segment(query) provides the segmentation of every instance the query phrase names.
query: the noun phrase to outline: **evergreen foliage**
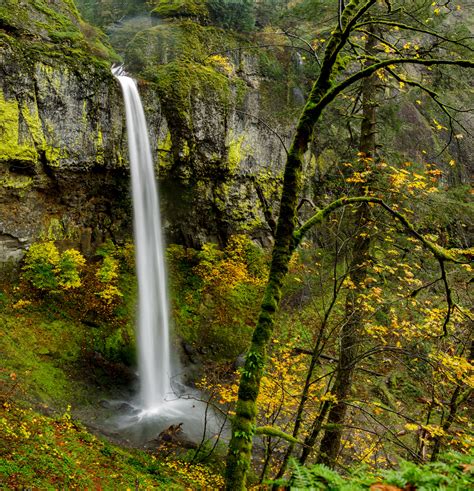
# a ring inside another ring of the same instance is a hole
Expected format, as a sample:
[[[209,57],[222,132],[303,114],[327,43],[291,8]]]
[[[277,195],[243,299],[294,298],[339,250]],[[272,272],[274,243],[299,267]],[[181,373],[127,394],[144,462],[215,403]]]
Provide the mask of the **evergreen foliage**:
[[[217,24],[227,29],[231,29],[246,32],[251,31],[255,25],[255,15],[254,0],[208,0],[209,9],[210,11],[212,20]]]

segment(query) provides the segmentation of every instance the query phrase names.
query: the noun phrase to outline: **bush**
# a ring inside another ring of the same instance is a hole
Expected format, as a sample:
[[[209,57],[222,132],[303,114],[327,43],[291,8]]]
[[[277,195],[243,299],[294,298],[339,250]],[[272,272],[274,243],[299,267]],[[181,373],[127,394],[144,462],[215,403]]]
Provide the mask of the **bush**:
[[[252,30],[255,26],[255,21],[254,0],[209,0],[208,4],[212,20],[217,24],[225,28],[234,30],[247,32]]]
[[[376,478],[371,472],[360,469],[349,476],[343,477],[336,472],[323,465],[301,466],[293,460],[293,477],[291,489],[297,490],[302,489],[352,491],[371,489],[410,489],[437,490],[442,489],[448,491],[471,489],[474,482],[474,475],[472,463],[473,454],[472,450],[468,455],[453,452],[440,456],[438,461],[420,465],[410,462],[402,461],[398,469],[394,470],[382,470]]]
[[[226,247],[220,250],[216,244],[209,243],[204,245],[200,251],[185,249],[180,246],[171,246],[168,250],[171,278],[172,296],[175,320],[180,335],[188,344],[193,344],[198,351],[211,351],[214,358],[231,360],[244,351],[250,338],[267,273],[267,259],[263,250],[253,244],[249,238],[243,235],[235,235],[230,238]]]
[[[25,257],[23,268],[23,278],[26,280],[35,288],[42,291],[52,291],[60,289],[66,290],[79,287],[81,286],[81,282],[80,273],[85,264],[85,260],[78,250],[73,249],[69,249],[60,254],[53,241],[32,244]]]
[[[102,257],[102,263],[96,273],[96,277],[102,285],[100,291],[96,294],[107,304],[114,304],[119,298],[123,296],[118,287],[119,271],[120,263],[116,257],[117,253],[115,246],[110,240],[96,252],[98,255]]]

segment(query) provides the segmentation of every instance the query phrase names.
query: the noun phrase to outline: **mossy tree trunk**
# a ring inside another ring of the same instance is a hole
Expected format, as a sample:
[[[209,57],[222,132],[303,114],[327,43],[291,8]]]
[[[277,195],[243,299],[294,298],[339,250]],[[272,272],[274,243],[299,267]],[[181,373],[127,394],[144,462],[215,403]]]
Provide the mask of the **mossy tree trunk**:
[[[340,25],[329,40],[319,76],[314,85],[301,115],[292,144],[289,150],[285,170],[280,209],[268,281],[261,306],[260,313],[241,376],[235,415],[232,421],[232,434],[228,451],[226,473],[226,489],[231,490],[242,490],[246,488],[246,478],[252,455],[252,443],[257,413],[257,399],[264,368],[267,360],[267,347],[273,332],[275,313],[280,302],[282,285],[288,271],[288,265],[296,245],[293,235],[295,231],[297,220],[297,207],[302,185],[301,178],[304,155],[307,150],[314,126],[318,120],[325,105],[320,102],[331,88],[337,56],[348,38],[351,26],[376,0],[365,2],[358,0],[351,0],[342,13]]]

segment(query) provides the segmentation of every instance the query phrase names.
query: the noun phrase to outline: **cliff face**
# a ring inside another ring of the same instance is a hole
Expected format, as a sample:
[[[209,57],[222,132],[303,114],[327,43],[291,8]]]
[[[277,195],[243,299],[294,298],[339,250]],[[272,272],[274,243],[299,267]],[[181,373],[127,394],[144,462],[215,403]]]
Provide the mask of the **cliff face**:
[[[270,218],[278,192],[285,155],[284,142],[288,142],[298,107],[288,95],[286,79],[270,85],[262,69],[263,51],[250,48],[253,42],[250,36],[223,29],[210,23],[204,2],[199,3],[202,9],[190,2],[172,3],[161,2],[148,18],[131,18],[109,31],[111,39],[123,48],[126,67],[139,77],[150,81],[160,102],[166,123],[158,131],[158,152],[159,172],[168,237],[172,241],[196,246],[208,240],[224,242],[231,233],[244,232],[267,244],[271,235]],[[128,42],[123,42],[128,33]]]
[[[270,242],[285,154],[297,114],[304,102],[305,80],[313,78],[318,69],[293,50],[281,48],[288,40],[263,30],[254,37],[215,26],[204,2],[154,2],[112,2],[114,8],[100,16],[89,8],[95,3],[77,1],[87,15],[105,28],[113,45],[120,51],[128,71],[139,80],[161,187],[161,200],[168,241],[196,246],[210,240],[223,243],[231,233],[244,232],[263,243]],[[108,236],[118,240],[131,234],[131,206],[129,196],[129,179],[122,95],[110,72],[111,63],[119,59],[100,31],[83,21],[71,0],[29,1],[3,0],[0,15],[0,263],[19,260],[29,243],[47,237],[81,248],[87,255]],[[446,136],[432,130],[431,120],[439,116],[433,111],[395,97],[394,102],[381,109],[380,127],[385,153],[395,163],[404,159],[420,161],[443,147]],[[315,184],[317,203],[322,194],[318,180],[328,181],[327,173],[339,173],[339,161],[353,158],[357,139],[340,122],[340,113],[328,111],[312,148],[317,157],[309,156],[305,173]],[[466,140],[456,139],[448,148],[459,166],[451,169],[446,162],[446,173],[454,183],[467,181],[470,155]],[[255,49],[255,45],[269,45],[271,49]]]
[[[65,245],[74,245],[87,254],[106,238],[120,239],[131,232],[131,214],[124,114],[120,88],[108,70],[114,56],[107,44],[103,44],[97,31],[81,21],[72,3],[55,1],[56,13],[49,11],[51,5],[41,2],[19,3],[10,1],[0,11],[0,136],[0,262],[18,261],[29,244],[38,239],[51,238]],[[216,50],[222,42],[235,44],[239,41],[216,28],[205,28],[191,20],[171,21],[143,29],[127,47],[126,62],[139,77],[149,82],[139,82],[160,177],[166,228],[169,240],[196,246],[207,240],[224,241],[230,233],[246,230],[264,242],[269,240],[270,229],[266,221],[278,187],[285,152],[279,137],[259,120],[265,105],[283,109],[287,101],[271,101],[274,96],[265,86],[256,57],[237,53],[234,57],[215,56],[197,61],[189,57],[190,50],[202,49],[205,41],[211,40]],[[284,139],[289,131],[279,127]],[[56,25],[59,14],[62,26]]]
[[[85,249],[90,249],[92,243],[120,228],[122,222],[128,219],[122,215],[120,204],[110,213],[114,201],[121,203],[120,195],[125,191],[122,177],[126,172],[122,156],[123,129],[120,93],[102,60],[105,55],[105,46],[100,45],[103,51],[92,54],[81,31],[84,27],[75,10],[68,2],[22,3],[8,1],[0,10],[0,175],[0,264],[20,259],[25,248],[34,240],[48,237],[76,244],[82,243]],[[55,23],[60,20],[61,28]]]
[[[34,62],[27,66],[12,62],[7,50],[1,58],[0,127],[2,138],[0,157],[0,237],[9,244],[8,257],[19,257],[24,246],[39,238],[46,237],[77,243],[81,240],[87,253],[91,242],[99,242],[107,235],[114,235],[128,220],[126,211],[127,181],[122,145],[124,141],[120,93],[113,80],[102,71],[93,69],[78,74],[62,63],[48,64],[46,60]]]

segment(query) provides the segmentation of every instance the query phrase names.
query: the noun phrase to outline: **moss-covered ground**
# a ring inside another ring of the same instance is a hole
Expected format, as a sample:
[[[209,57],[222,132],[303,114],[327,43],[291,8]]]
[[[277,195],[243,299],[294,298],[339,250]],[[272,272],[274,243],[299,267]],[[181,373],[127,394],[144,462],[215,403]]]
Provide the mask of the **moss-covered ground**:
[[[196,486],[216,489],[223,484],[221,478],[204,466],[181,462],[152,453],[117,446],[91,434],[85,427],[72,418],[68,408],[61,414],[54,417],[46,416],[27,406],[11,403],[7,398],[0,407],[0,437],[2,441],[2,449],[0,453],[0,483],[8,489],[134,489],[187,489]]]
[[[130,383],[129,371],[124,361],[131,362],[124,349],[127,326],[126,318],[133,317],[135,292],[133,276],[123,273],[120,280],[121,301],[116,304],[111,315],[109,311],[96,312],[95,321],[91,322],[77,303],[80,295],[87,304],[87,280],[80,293],[70,295],[66,302],[65,292],[48,293],[35,291],[22,282],[17,286],[3,285],[0,290],[0,323],[2,327],[0,346],[2,357],[0,396],[0,486],[10,489],[133,489],[137,487],[159,489],[188,489],[194,486],[216,488],[222,485],[222,477],[203,464],[191,464],[184,454],[177,460],[171,457],[169,451],[157,448],[147,451],[129,448],[124,440],[114,444],[93,433],[79,421],[78,414],[92,414],[100,401]],[[133,339],[128,338],[127,347],[133,349]]]

